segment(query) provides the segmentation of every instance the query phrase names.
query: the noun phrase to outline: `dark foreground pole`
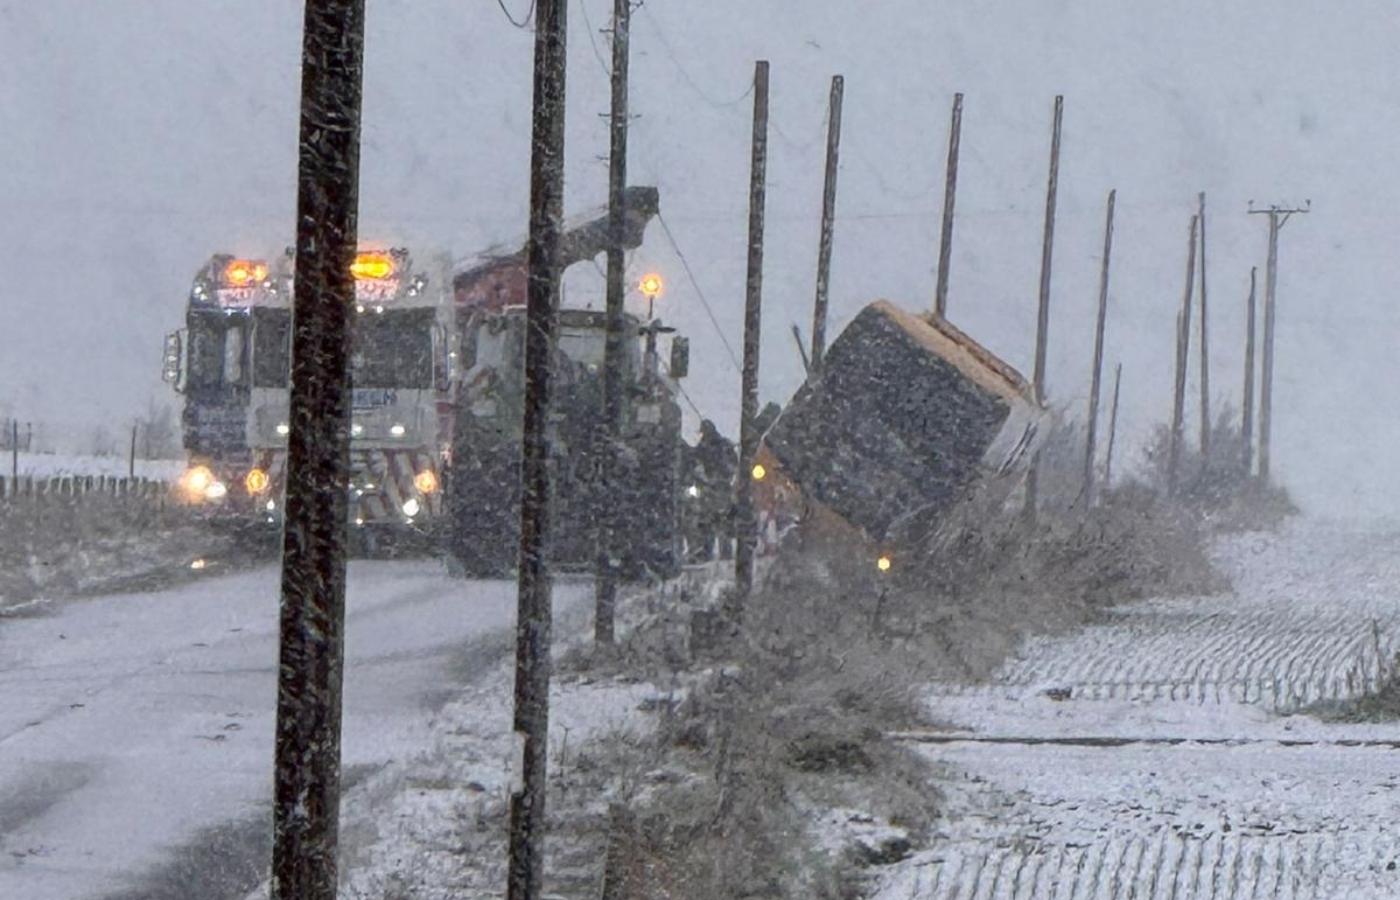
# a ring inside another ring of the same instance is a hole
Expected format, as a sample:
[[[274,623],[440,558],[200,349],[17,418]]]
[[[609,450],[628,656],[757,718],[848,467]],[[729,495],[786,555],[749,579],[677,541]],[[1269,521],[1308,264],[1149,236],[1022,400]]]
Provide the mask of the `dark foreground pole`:
[[[1250,275],[1250,287],[1247,303],[1247,313],[1245,351],[1245,365],[1243,393],[1241,431],[1243,443],[1243,470],[1246,476],[1252,475],[1253,463],[1255,377],[1255,349],[1257,328],[1256,321],[1256,297],[1257,267],[1252,267]]]
[[[935,313],[940,318],[946,318],[947,296],[949,281],[959,158],[960,154],[960,138],[963,104],[963,93],[955,93],[951,116],[945,182],[945,189],[935,301]]]
[[[1194,215],[1191,220],[1186,281],[1182,305],[1177,317],[1176,353],[1172,419],[1169,439],[1167,485],[1169,497],[1175,494],[1184,428],[1184,411],[1190,336],[1191,309],[1193,296],[1199,217]]]
[[[525,392],[522,447],[521,541],[519,561],[516,663],[513,731],[522,739],[521,782],[511,788],[507,900],[540,900],[543,891],[552,601],[551,581],[547,562],[550,480],[548,465],[547,420],[551,394],[551,370],[557,339],[565,129],[566,0],[537,0],[528,270]]]
[[[274,821],[271,900],[332,900],[336,897],[346,528],[348,509],[351,321],[355,293],[351,270],[356,247],[364,18],[364,0],[307,0],[305,7],[290,401],[280,618],[280,654],[276,730]]]
[[[757,532],[752,488],[753,470],[759,437],[755,420],[758,412],[757,395],[761,310],[769,87],[769,63],[760,60],[755,67],[748,256],[743,357],[739,462],[735,486],[735,589],[728,615],[733,622],[739,622],[752,589]]]
[[[1063,96],[1056,96],[1054,106],[1051,153],[1047,191],[1038,302],[1038,309],[1033,381],[1034,398],[1039,405],[1045,402],[1044,384],[1046,373],[1046,356],[1048,339],[1049,309],[1061,136]],[[1027,521],[1034,524],[1037,512],[1040,459],[1038,452],[1032,460],[1026,483],[1024,514]]]
[[[1091,378],[1084,472],[1085,507],[1091,506],[1093,501],[1094,467],[1106,319],[1114,218],[1116,199],[1116,190],[1111,190],[1108,196],[1103,257],[1102,261],[1099,297],[1095,336],[1095,345]]]
[[[809,373],[819,378],[824,358],[828,312],[830,269],[833,246],[835,203],[836,199],[844,83],[843,76],[837,75],[832,80],[829,104],[829,122],[815,301]]]
[[[602,440],[598,449],[604,489],[600,496],[618,498],[625,491],[617,453],[622,427],[622,370],[624,353],[625,271],[625,201],[628,125],[629,32],[632,0],[615,0],[612,36],[612,61],[609,170],[609,241],[607,253],[606,314],[606,336],[604,360]],[[595,570],[595,643],[608,646],[615,642],[615,613],[618,573],[620,523],[616,508],[595,509],[601,533]]]

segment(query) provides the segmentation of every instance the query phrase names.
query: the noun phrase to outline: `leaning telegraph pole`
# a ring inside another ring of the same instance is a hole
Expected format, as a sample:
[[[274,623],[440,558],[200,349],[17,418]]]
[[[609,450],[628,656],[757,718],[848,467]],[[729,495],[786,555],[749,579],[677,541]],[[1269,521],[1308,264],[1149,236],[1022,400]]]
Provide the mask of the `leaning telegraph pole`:
[[[622,407],[624,342],[626,206],[625,202],[628,126],[629,33],[632,0],[615,0],[612,33],[612,54],[609,177],[609,238],[607,254],[606,321],[603,391],[603,417],[599,455],[604,496],[615,497],[624,489],[617,452],[622,438]],[[606,504],[595,512],[599,518],[598,556],[595,575],[595,643],[608,646],[615,642],[615,611],[618,580],[618,546],[619,524],[615,504]]]
[[[289,420],[280,614],[280,650],[275,737],[274,813],[271,900],[332,900],[336,897],[344,611],[349,464],[351,313],[355,302],[351,268],[356,249],[364,26],[364,0],[309,0],[305,3]]]
[[[1202,469],[1210,466],[1209,447],[1211,426],[1210,409],[1207,274],[1206,195],[1203,190],[1199,195],[1200,240],[1199,245],[1200,311],[1199,349],[1200,363],[1200,448]]]
[[[752,589],[757,530],[753,500],[753,469],[760,435],[755,421],[758,410],[757,392],[760,340],[764,225],[765,215],[768,113],[769,103],[769,62],[759,60],[755,66],[752,147],[744,339],[743,356],[739,460],[735,483],[735,590],[727,613],[732,622],[740,623]]]
[[[1303,207],[1287,208],[1272,206],[1266,210],[1249,208],[1249,214],[1267,214],[1269,218],[1269,232],[1264,305],[1263,344],[1259,414],[1260,418],[1260,430],[1258,452],[1258,474],[1265,481],[1269,480],[1270,471],[1274,350],[1274,332],[1277,277],[1278,235],[1287,220],[1295,214],[1307,214],[1310,210],[1310,200]]]
[[[1083,483],[1086,508],[1092,506],[1095,456],[1107,306],[1116,194],[1116,189],[1109,192],[1107,203],[1106,221],[1095,337],[1095,343],[1089,403]]]
[[[1255,377],[1255,348],[1257,328],[1256,323],[1256,287],[1257,267],[1252,267],[1250,274],[1250,288],[1247,301],[1247,313],[1243,394],[1241,429],[1243,444],[1243,469],[1246,476],[1252,474],[1253,460]]]
[[[946,318],[947,301],[954,222],[963,102],[963,93],[955,93],[951,116],[945,180],[945,189],[935,301],[935,312],[938,318]]]
[[[1034,399],[1039,406],[1045,403],[1044,383],[1046,372],[1046,356],[1048,337],[1049,311],[1051,277],[1063,106],[1063,95],[1056,95],[1054,105],[1051,152],[1047,191],[1038,302],[1038,310],[1033,382]],[[1033,523],[1037,513],[1040,458],[1038,451],[1033,458],[1027,479],[1024,510],[1027,521]]]
[[[1167,484],[1168,496],[1175,495],[1181,447],[1183,442],[1185,397],[1189,354],[1191,312],[1198,241],[1199,216],[1192,216],[1191,223],[1185,289],[1181,308],[1177,317],[1177,329],[1175,374],[1171,428],[1169,439]]]
[[[525,390],[522,445],[520,542],[513,731],[519,740],[521,782],[511,786],[507,900],[540,900],[543,889],[552,605],[551,577],[548,564],[550,493],[548,415],[551,397],[551,372],[557,341],[565,129],[566,0],[537,0],[534,77],[525,359]]]
[[[828,309],[831,258],[833,249],[834,221],[838,171],[844,84],[844,76],[836,75],[832,79],[829,103],[829,121],[815,300],[809,372],[815,377],[820,377],[824,358]]]

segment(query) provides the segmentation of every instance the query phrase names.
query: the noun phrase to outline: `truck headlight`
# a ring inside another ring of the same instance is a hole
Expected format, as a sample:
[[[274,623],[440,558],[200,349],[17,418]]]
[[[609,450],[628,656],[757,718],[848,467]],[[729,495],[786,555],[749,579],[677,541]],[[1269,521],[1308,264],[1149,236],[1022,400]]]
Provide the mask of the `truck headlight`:
[[[402,511],[405,516],[409,518],[413,518],[420,512],[421,508],[419,501],[415,498],[410,498],[402,504]]]
[[[406,429],[404,425],[400,424],[393,424],[390,429],[390,434],[395,437],[401,437],[405,435]]]

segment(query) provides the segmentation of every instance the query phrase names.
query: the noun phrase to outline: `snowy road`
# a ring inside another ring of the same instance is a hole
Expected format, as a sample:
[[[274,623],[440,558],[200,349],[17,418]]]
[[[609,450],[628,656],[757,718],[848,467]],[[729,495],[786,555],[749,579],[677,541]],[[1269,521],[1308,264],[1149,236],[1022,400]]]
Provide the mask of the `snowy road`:
[[[892,868],[884,878],[878,900],[989,900],[1109,898],[1247,900],[1251,898],[1382,898],[1400,896],[1400,838],[1393,834],[1394,811],[1400,798],[1400,725],[1329,725],[1295,712],[1305,704],[1356,697],[1393,676],[1400,632],[1400,532],[1300,521],[1278,536],[1240,536],[1222,542],[1218,559],[1235,581],[1231,596],[1154,601],[1117,610],[1105,621],[1072,634],[1032,640],[986,685],[939,684],[931,692],[932,713],[951,726],[920,746],[939,770],[946,810],[934,848]]]
[[[0,620],[0,897],[33,900],[82,900],[120,891],[204,829],[262,813],[270,796],[277,643],[277,572],[268,570],[204,579],[169,591],[72,601],[38,617]],[[432,562],[362,562],[350,566],[343,760],[348,772],[421,751],[432,707],[450,691],[474,662],[472,642],[508,628],[514,621],[514,585],[508,582],[453,582]],[[572,606],[585,589],[560,585],[555,605]]]

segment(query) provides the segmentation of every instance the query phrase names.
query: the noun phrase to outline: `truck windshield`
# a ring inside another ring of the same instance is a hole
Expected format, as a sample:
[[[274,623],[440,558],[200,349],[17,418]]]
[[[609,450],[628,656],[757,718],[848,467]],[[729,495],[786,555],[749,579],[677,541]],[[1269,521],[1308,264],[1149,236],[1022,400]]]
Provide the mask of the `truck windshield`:
[[[431,308],[404,310],[389,310],[379,314],[359,316],[355,324],[355,345],[352,357],[353,382],[356,388],[399,388],[420,389],[433,387],[433,327],[436,312]]]
[[[187,381],[189,389],[197,391],[242,383],[246,350],[245,346],[246,318],[225,316],[221,311],[207,315],[191,315],[188,321],[188,336]]]
[[[288,386],[290,369],[290,310],[277,308],[262,307],[254,310],[253,385],[260,388],[279,388]]]

